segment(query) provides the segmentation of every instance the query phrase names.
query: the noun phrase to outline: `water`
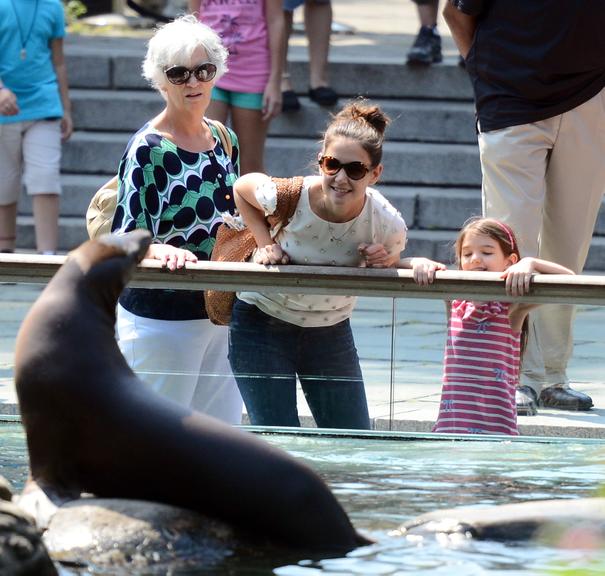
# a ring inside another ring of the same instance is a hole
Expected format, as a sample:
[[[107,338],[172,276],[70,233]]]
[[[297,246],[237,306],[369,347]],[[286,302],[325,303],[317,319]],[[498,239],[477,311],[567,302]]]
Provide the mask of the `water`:
[[[605,573],[605,553],[600,550],[559,549],[548,543],[509,544],[473,541],[462,537],[444,538],[401,537],[392,534],[401,523],[422,513],[457,506],[485,506],[550,498],[573,498],[593,496],[605,477],[605,443],[572,441],[552,443],[476,441],[381,440],[271,434],[263,437],[306,462],[323,476],[347,510],[356,527],[378,542],[374,545],[354,551],[347,557],[319,560],[280,557],[226,558],[220,565],[186,572],[186,574],[311,576],[315,574],[378,574],[442,576],[565,574],[584,575]],[[27,472],[27,458],[24,435],[19,424],[2,425],[0,439],[0,473],[9,479],[17,491],[22,488]],[[62,574],[71,575],[77,572],[64,570]]]

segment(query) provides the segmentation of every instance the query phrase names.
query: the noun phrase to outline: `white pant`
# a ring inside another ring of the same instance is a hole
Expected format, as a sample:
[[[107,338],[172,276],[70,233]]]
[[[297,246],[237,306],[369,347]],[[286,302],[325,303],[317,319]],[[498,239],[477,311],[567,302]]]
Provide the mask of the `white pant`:
[[[40,120],[0,124],[0,173],[2,177],[0,181],[0,205],[9,205],[18,202],[22,187],[22,179],[29,195],[44,194],[61,194],[60,170],[61,150],[61,120]]]
[[[541,121],[480,134],[479,139],[483,177],[483,212],[485,216],[501,219],[513,228],[517,236],[522,256],[537,256],[563,265],[580,274],[585,263],[598,213],[605,190],[605,89],[589,101],[566,113]],[[566,368],[573,349],[572,328],[574,307],[566,305],[543,305],[531,316],[528,346],[523,359],[522,384],[530,385],[539,393],[542,385],[568,385]]]
[[[181,404],[235,425],[241,423],[243,403],[231,371],[227,356],[228,346],[228,328],[214,325],[208,320],[171,321],[151,319],[134,315],[118,304],[117,320],[118,344],[129,365],[155,391]]]

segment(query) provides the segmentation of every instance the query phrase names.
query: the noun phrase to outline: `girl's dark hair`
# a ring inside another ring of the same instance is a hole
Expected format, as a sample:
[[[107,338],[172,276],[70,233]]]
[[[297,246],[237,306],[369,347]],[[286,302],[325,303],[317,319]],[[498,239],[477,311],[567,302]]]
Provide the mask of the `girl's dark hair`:
[[[472,233],[482,234],[490,237],[497,241],[505,257],[515,254],[520,261],[521,257],[518,244],[514,231],[508,225],[498,220],[490,218],[475,217],[466,221],[458,236],[455,245],[455,251],[456,263],[460,269],[462,245],[467,234]]]
[[[517,240],[514,231],[506,224],[496,219],[476,217],[466,221],[457,238],[455,248],[456,263],[460,268],[462,246],[465,238],[468,233],[484,234],[497,241],[505,257],[515,254],[520,261],[521,256]],[[520,348],[520,355],[522,359],[527,343],[528,335],[528,317],[526,317],[523,323],[521,331]]]
[[[372,167],[376,167],[381,162],[384,133],[391,119],[381,110],[379,106],[370,104],[366,99],[360,98],[347,104],[341,111],[334,115],[324,134],[323,143],[324,149],[329,146],[330,142],[337,137],[344,137],[358,142],[368,154],[372,163]]]

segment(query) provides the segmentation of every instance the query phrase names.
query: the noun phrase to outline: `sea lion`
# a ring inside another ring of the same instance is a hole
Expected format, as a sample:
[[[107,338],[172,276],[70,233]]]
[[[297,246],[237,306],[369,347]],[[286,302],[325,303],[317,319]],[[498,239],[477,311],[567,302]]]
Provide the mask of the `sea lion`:
[[[154,393],[132,372],[121,354],[114,337],[115,308],[118,297],[150,243],[150,234],[140,230],[123,236],[108,235],[85,243],[72,252],[29,311],[16,338],[15,381],[23,423],[26,431],[32,477],[25,491],[38,486],[51,501],[59,504],[86,491],[102,498],[144,499],[191,509],[277,544],[314,551],[344,551],[368,542],[354,530],[347,515],[326,485],[310,468],[253,435],[229,426],[217,420],[181,406]]]
[[[479,540],[512,541],[525,541],[548,533],[561,532],[579,526],[589,530],[595,538],[602,540],[605,533],[605,498],[593,497],[592,498],[564,499],[533,501],[484,507],[468,506],[439,510],[423,514],[404,523],[398,533],[407,535],[432,533],[455,534],[464,534]]]

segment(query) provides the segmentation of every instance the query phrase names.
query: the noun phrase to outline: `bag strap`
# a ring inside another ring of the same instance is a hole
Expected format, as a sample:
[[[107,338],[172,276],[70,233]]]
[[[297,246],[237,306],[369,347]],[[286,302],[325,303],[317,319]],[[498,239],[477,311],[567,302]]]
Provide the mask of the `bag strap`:
[[[229,157],[231,157],[233,148],[233,144],[230,133],[226,127],[220,121],[207,119],[207,121],[214,126],[217,130],[220,141],[223,148]]]
[[[303,186],[304,178],[299,176],[291,178],[279,178],[273,177],[271,180],[275,183],[277,190],[277,200],[275,212],[268,216],[267,220],[275,232],[280,228],[288,224],[295,212],[299,201]]]

